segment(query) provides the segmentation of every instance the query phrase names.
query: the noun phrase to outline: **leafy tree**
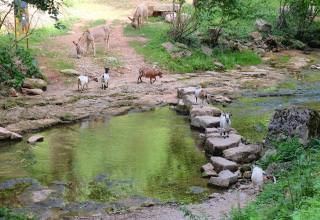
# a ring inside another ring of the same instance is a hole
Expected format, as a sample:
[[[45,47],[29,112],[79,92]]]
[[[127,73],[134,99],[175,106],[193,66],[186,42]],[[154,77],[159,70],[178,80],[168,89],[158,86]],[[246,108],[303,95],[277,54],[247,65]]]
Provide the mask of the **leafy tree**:
[[[220,36],[223,28],[227,26],[230,22],[245,16],[250,8],[250,1],[242,0],[198,0],[194,3],[196,10],[197,16],[201,21],[203,27],[209,31],[210,44],[213,46],[217,43]]]
[[[294,0],[280,0],[280,6],[278,24],[279,29],[288,33],[299,39],[304,40],[306,34],[310,29],[315,22],[315,18],[319,15],[320,11],[320,0],[300,0],[298,1]]]

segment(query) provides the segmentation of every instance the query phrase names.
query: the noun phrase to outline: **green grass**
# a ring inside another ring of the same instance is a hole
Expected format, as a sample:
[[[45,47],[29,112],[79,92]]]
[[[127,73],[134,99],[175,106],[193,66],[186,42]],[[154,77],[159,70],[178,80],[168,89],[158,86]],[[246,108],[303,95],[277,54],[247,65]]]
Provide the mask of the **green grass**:
[[[274,144],[277,151],[275,155],[267,157],[266,161],[260,161],[260,165],[264,168],[271,163],[276,163],[283,167],[283,168],[276,172],[277,180],[277,184],[269,184],[264,187],[264,191],[257,197],[256,201],[252,202],[248,206],[241,210],[233,210],[232,215],[233,220],[270,220],[275,219],[314,220],[320,218],[320,177],[318,171],[320,167],[320,153],[319,149],[320,143],[319,141],[315,141],[307,148],[300,145],[297,140],[293,139],[282,143]],[[282,165],[286,161],[286,166]]]
[[[14,213],[14,212],[6,208],[1,208],[0,206],[0,219],[9,220],[32,220],[33,218],[28,217],[21,214]]]
[[[213,61],[216,59],[223,63],[227,69],[233,68],[236,64],[243,65],[256,65],[261,63],[260,57],[254,53],[249,51],[241,52],[223,52],[215,50],[214,54],[212,57],[204,55],[199,48],[190,48],[193,54],[189,57],[179,58],[172,58],[161,45],[165,42],[171,41],[170,40],[167,34],[169,29],[169,25],[162,22],[151,22],[147,25],[143,26],[141,30],[135,30],[129,26],[125,27],[124,31],[125,35],[134,37],[137,36],[144,37],[148,39],[147,43],[136,41],[130,42],[130,45],[139,53],[143,55],[150,62],[158,64],[162,68],[164,68],[174,72],[182,73],[209,70],[213,70],[214,66]]]
[[[88,22],[86,25],[81,28],[83,31],[93,27],[97,27],[98,26],[103,25],[107,22],[106,21],[105,19],[96,19],[98,20],[93,20]]]

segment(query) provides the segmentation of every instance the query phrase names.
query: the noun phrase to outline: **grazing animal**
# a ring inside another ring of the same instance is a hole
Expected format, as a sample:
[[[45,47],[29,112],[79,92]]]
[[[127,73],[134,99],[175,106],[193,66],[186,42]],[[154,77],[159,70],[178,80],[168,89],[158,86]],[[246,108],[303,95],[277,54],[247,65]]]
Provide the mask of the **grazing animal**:
[[[103,26],[104,35],[103,39],[104,38],[105,47],[105,51],[109,50],[109,43],[111,31],[111,29],[107,24]]]
[[[224,137],[224,138],[229,137],[229,133],[231,128],[231,114],[228,114],[222,113],[220,117],[220,135]]]
[[[84,51],[83,47],[80,46],[80,44],[74,41],[73,42],[74,46],[75,44],[77,57],[79,60],[85,53],[85,49]]]
[[[142,83],[143,81],[142,82],[142,77],[149,78],[150,80],[150,84],[152,84],[156,81],[156,77],[159,76],[161,79],[163,75],[163,73],[159,70],[147,67],[141,67],[139,71],[139,75],[137,83]]]
[[[83,92],[84,90],[88,90],[89,82],[90,82],[90,78],[89,76],[81,75],[78,78],[78,91]],[[93,78],[93,82],[94,81],[98,82],[98,79],[97,78]]]
[[[203,105],[204,100],[207,100],[208,95],[206,90],[202,89],[201,87],[197,87],[194,92],[195,97],[196,101],[196,103],[198,103],[198,99],[200,99]]]
[[[137,28],[139,28],[140,29],[143,24],[145,20],[148,21],[148,6],[144,4],[139,4],[136,9],[132,18],[130,17],[128,17],[131,22],[132,27],[136,29]]]
[[[95,39],[93,35],[92,35],[89,29],[87,29],[87,30],[83,32],[82,36],[81,36],[78,41],[79,45],[81,43],[86,45],[86,49],[85,53],[87,56],[88,52],[90,46],[91,47],[93,51],[93,54],[94,58],[96,54]]]
[[[109,72],[109,68],[105,68],[105,73],[102,75],[101,80],[101,89],[106,90],[107,87],[108,89],[108,86],[110,78]]]
[[[256,189],[257,186],[258,188],[258,190],[261,191],[264,183],[265,182],[271,179],[275,185],[276,181],[276,178],[274,176],[268,175],[259,167],[257,166],[255,166],[252,172],[251,178],[254,189]]]

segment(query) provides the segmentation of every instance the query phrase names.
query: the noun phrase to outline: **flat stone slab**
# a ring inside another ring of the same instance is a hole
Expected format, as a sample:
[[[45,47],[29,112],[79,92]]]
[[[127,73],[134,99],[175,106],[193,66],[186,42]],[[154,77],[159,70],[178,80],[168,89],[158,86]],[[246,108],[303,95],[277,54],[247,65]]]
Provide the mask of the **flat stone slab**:
[[[208,183],[209,185],[218,187],[227,188],[231,185],[237,182],[238,178],[238,176],[237,174],[232,172],[228,170],[224,170],[219,173],[218,177],[211,177]]]
[[[189,107],[186,105],[184,103],[182,99],[179,99],[177,104],[175,108],[178,113],[185,114],[189,114]]]
[[[238,168],[238,164],[232,161],[226,159],[222,157],[211,157],[210,160],[214,167],[217,172],[222,172],[220,171],[225,170],[236,171]]]
[[[214,166],[210,163],[206,163],[208,164],[203,165],[200,170],[203,171],[214,170]]]
[[[39,135],[35,135],[33,136],[28,139],[28,143],[30,144],[34,144],[38,142],[42,142],[44,140],[44,136]]]
[[[212,170],[208,170],[203,172],[202,173],[202,177],[205,178],[215,177],[219,175],[215,172],[217,171]]]
[[[207,116],[220,117],[220,116],[222,112],[221,110],[215,107],[208,106],[204,106],[202,107],[198,105],[194,105],[196,106],[192,106],[190,113],[191,118],[193,118],[199,116]]]
[[[248,145],[240,144],[240,146],[238,147],[228,149],[223,151],[223,154],[226,159],[234,161],[240,163],[248,163],[253,161],[259,158],[259,155],[262,149],[262,147],[258,145]]]
[[[22,93],[28,95],[34,96],[35,95],[41,95],[43,94],[43,90],[41,89],[34,89],[22,88]]]
[[[205,130],[206,128],[215,127],[219,126],[220,120],[220,118],[219,117],[207,116],[196,116],[198,117],[191,118],[191,126],[195,127],[196,128]]]
[[[0,128],[0,141],[3,140],[21,140],[22,138],[22,136],[16,133],[10,131],[5,128],[1,127]]]
[[[234,133],[230,134],[229,133],[229,137],[225,138],[219,135],[219,136],[216,135],[212,137],[209,137],[206,142],[205,147],[206,152],[213,155],[221,155],[224,150],[231,148],[238,147],[241,141],[241,136],[237,134],[232,134]]]
[[[185,105],[189,106],[190,110],[193,105],[197,105],[196,99],[194,95],[184,95],[182,99]],[[198,101],[200,102],[199,99]]]
[[[183,88],[178,88],[177,90],[177,94],[178,98],[181,98],[186,95],[193,95],[195,91],[196,87],[187,87]]]

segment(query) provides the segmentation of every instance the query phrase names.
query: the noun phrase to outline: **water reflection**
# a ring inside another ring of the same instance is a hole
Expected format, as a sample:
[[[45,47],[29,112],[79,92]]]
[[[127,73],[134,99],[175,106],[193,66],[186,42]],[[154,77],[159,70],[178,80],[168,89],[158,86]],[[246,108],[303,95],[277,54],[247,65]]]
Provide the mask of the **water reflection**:
[[[32,148],[31,151],[34,156],[36,163],[25,168],[18,167],[25,172],[25,176],[30,176],[38,179],[42,182],[48,184],[53,181],[58,180],[69,183],[70,189],[66,197],[71,201],[88,199],[89,192],[88,185],[95,177],[101,174],[106,174],[115,187],[115,191],[119,192],[123,198],[135,195],[140,195],[165,200],[184,200],[189,201],[197,198],[187,193],[190,186],[197,186],[206,187],[206,180],[200,179],[199,167],[205,163],[204,154],[197,149],[194,136],[185,118],[178,116],[168,108],[163,108],[152,112],[133,114],[112,118],[107,117],[97,122],[91,121],[86,121],[76,125],[52,129],[41,134],[45,136],[45,141]],[[26,143],[20,143],[7,150],[14,156],[18,148],[26,147]],[[0,158],[0,166],[5,162]],[[12,174],[11,176],[20,177],[21,176]],[[0,178],[7,178],[6,174]]]

